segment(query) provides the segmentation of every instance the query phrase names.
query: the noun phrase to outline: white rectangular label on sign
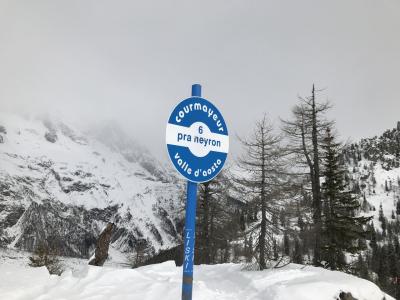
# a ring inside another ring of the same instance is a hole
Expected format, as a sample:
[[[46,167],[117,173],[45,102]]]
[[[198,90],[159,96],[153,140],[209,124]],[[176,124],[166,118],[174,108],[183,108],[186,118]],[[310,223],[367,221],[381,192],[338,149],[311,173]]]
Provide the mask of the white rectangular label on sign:
[[[224,153],[228,153],[229,149],[229,137],[226,135],[218,134],[211,132],[207,126],[203,123],[198,122],[189,127],[180,126],[172,124],[167,124],[166,135],[166,140],[167,144],[185,147],[188,147],[193,154],[199,157],[204,157],[211,151],[219,152]]]

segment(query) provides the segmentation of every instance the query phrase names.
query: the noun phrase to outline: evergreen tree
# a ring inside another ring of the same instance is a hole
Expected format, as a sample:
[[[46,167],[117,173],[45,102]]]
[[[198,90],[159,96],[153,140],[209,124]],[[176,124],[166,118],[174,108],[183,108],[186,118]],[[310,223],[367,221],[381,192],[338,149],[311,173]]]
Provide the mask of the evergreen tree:
[[[382,236],[385,237],[386,237],[387,227],[388,222],[386,218],[387,217],[383,217],[381,221],[382,232]]]
[[[369,206],[368,202],[366,198],[365,191],[363,194],[363,198],[362,207],[361,207],[364,212],[369,212]]]
[[[343,269],[347,266],[343,255],[348,252],[354,254],[362,250],[357,240],[366,238],[366,232],[363,228],[371,218],[369,217],[355,217],[356,213],[360,206],[359,202],[346,188],[344,180],[345,168],[341,165],[340,154],[341,145],[335,141],[335,139],[328,128],[326,137],[323,146],[324,152],[323,161],[325,181],[323,185],[324,209],[324,218],[325,224],[324,229],[325,233],[324,248],[324,255],[328,263],[328,267],[334,270],[339,269]]]
[[[383,207],[382,208],[382,204],[381,202],[379,209],[379,221],[382,222],[383,222],[384,218]]]

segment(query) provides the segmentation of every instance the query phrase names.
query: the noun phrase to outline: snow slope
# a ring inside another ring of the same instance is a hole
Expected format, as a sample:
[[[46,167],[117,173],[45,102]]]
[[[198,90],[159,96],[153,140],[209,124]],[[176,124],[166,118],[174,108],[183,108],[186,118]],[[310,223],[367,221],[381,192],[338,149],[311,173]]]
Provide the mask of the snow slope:
[[[86,266],[79,271],[69,271],[60,276],[50,276],[45,268],[29,268],[9,261],[0,265],[0,299],[15,300],[161,300],[173,300],[180,299],[181,287],[181,270],[172,262],[148,266],[137,269],[120,269]],[[299,266],[293,264],[280,269],[260,272],[241,271],[241,266],[234,264],[226,264],[210,266],[203,265],[195,268],[194,293],[193,300],[248,300],[329,300],[337,299],[340,291],[349,292],[358,300],[381,300],[385,297],[389,300],[394,299],[386,295],[375,285],[371,282],[338,272],[334,272],[319,268]]]
[[[383,169],[381,161],[374,162],[364,158],[356,163],[349,166],[349,169],[353,182],[357,182],[360,187],[360,199],[363,194],[369,205],[369,207],[364,207],[363,215],[368,216],[372,216],[374,225],[375,228],[381,231],[381,223],[379,220],[379,209],[382,204],[383,215],[389,220],[392,221],[392,213],[396,213],[396,209],[397,203],[400,199],[400,188],[399,184],[400,172],[400,168],[395,168],[388,170]],[[355,171],[354,173],[353,169],[355,164]],[[387,185],[389,190],[385,190]]]

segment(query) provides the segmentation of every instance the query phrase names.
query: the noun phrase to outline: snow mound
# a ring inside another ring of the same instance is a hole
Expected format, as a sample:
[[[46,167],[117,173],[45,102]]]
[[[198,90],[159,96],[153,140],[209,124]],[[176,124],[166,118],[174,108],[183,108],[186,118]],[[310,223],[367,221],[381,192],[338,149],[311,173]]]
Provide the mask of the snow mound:
[[[44,268],[33,269],[9,262],[0,265],[0,299],[15,300],[110,300],[161,300],[175,300],[181,298],[181,281],[182,269],[175,266],[173,262],[169,262],[135,269],[118,269],[87,266],[77,272],[67,271],[61,277],[50,276]],[[308,267],[292,264],[281,269],[258,272],[241,271],[241,266],[236,264],[226,264],[210,266],[202,265],[195,268],[194,292],[193,299],[198,300],[243,300],[247,299],[256,300],[266,299],[271,300],[330,300],[337,299],[340,291],[349,292],[358,300],[371,300],[394,299],[384,294],[374,283],[339,272],[334,272],[318,268]]]

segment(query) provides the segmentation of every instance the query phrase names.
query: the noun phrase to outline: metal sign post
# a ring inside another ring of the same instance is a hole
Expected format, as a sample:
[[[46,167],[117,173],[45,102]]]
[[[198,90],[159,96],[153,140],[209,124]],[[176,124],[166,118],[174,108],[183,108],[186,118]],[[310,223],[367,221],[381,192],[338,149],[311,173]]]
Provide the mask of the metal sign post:
[[[227,157],[229,149],[229,138],[227,128],[223,118],[221,114],[215,106],[206,99],[201,98],[201,86],[195,83],[192,87],[192,97],[184,100],[176,106],[171,115],[168,122],[166,132],[166,142],[169,156],[177,171],[187,179],[187,194],[184,236],[183,278],[182,283],[182,300],[192,300],[193,273],[196,218],[196,207],[197,183],[207,182],[213,179],[222,169]]]
[[[184,238],[183,267],[182,290],[182,300],[192,300],[193,273],[194,255],[195,238],[196,216],[197,192],[197,183],[189,181],[187,183],[187,193],[186,212],[185,221]],[[201,97],[201,86],[195,83],[192,87],[192,97]]]
[[[183,268],[182,291],[182,300],[191,300],[192,298],[193,273],[194,255],[195,237],[196,217],[197,187],[197,183],[192,182],[188,181],[187,186],[187,191],[186,214],[185,220],[184,239],[184,251]]]

